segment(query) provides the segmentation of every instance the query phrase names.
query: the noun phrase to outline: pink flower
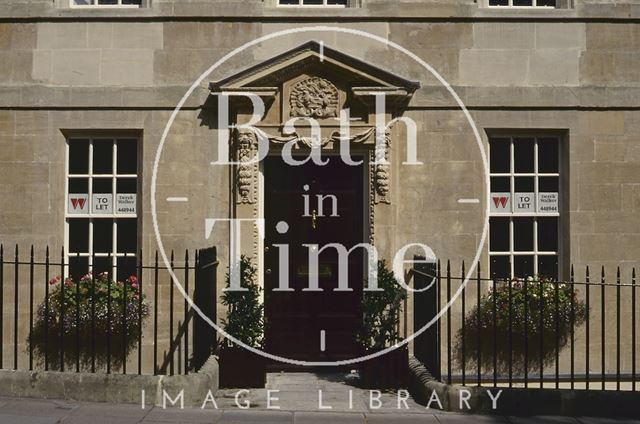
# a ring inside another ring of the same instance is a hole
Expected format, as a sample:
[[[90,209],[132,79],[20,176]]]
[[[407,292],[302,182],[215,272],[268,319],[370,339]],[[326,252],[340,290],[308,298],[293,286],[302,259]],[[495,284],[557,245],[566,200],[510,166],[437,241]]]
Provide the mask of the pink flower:
[[[49,280],[49,284],[51,285],[55,285],[57,283],[61,280],[61,276],[57,276]]]
[[[128,277],[127,282],[129,282],[133,287],[134,283],[137,287],[138,280],[136,276],[134,275],[130,275],[132,276]]]

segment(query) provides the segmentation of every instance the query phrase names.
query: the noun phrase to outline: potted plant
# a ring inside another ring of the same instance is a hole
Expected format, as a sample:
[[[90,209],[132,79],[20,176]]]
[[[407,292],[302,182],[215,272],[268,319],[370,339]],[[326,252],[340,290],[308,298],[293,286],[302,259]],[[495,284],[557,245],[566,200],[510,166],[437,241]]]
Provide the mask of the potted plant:
[[[227,317],[222,322],[225,332],[246,345],[258,349],[263,349],[265,323],[264,314],[264,307],[260,299],[262,289],[257,282],[257,272],[249,258],[242,256],[239,264],[241,285],[244,291],[225,291],[222,297],[222,303],[228,308]],[[260,388],[265,386],[266,380],[266,363],[265,358],[225,339],[220,344],[220,386],[224,388]],[[226,286],[230,287],[230,274],[226,275]]]
[[[94,276],[90,273],[85,275],[76,283],[71,278],[63,279],[59,276],[51,279],[49,296],[38,307],[33,328],[28,338],[28,344],[33,347],[34,354],[40,362],[47,362],[49,369],[61,369],[61,346],[64,346],[64,366],[74,370],[78,359],[82,370],[92,369],[94,364],[98,368],[105,368],[108,362],[112,369],[120,369],[130,353],[136,346],[145,321],[149,314],[149,306],[144,295],[140,294],[139,284],[136,276],[131,276],[124,281],[114,281],[106,272]]]
[[[523,373],[526,367],[529,371],[539,370],[540,362],[546,367],[555,361],[556,345],[561,351],[567,344],[571,335],[571,330],[583,324],[588,313],[585,303],[577,298],[576,293],[569,284],[541,277],[529,277],[525,279],[516,279],[500,282],[486,294],[482,296],[479,303],[466,316],[464,329],[458,331],[454,348],[454,354],[459,364],[464,361],[468,367],[477,369],[478,365],[487,372],[494,372],[494,355],[497,373],[507,373],[510,368],[513,373]],[[478,347],[480,351],[480,364],[478,364]]]
[[[396,344],[401,340],[399,329],[400,314],[406,293],[396,280],[392,271],[388,269],[384,260],[378,262],[378,286],[380,291],[364,291],[361,303],[362,323],[356,339],[365,355],[373,354]],[[408,371],[408,346],[404,345],[385,354],[361,363],[360,373],[361,381],[364,387],[373,388],[397,388],[406,386]]]

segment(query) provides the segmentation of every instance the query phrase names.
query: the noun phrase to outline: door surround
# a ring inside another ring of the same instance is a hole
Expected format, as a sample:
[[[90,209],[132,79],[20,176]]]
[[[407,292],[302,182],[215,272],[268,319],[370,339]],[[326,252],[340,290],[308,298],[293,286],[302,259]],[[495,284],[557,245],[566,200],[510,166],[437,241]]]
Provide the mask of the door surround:
[[[304,153],[313,148],[320,148],[323,156],[337,155],[339,146],[346,144],[352,157],[363,156],[365,163],[363,167],[363,233],[365,241],[376,248],[380,258],[392,258],[396,235],[396,215],[393,200],[398,182],[393,176],[398,174],[400,164],[394,158],[393,140],[402,137],[404,129],[402,125],[385,128],[379,141],[377,100],[383,95],[385,109],[381,116],[386,124],[399,117],[420,84],[314,41],[310,41],[209,85],[215,95],[229,97],[229,118],[236,128],[218,127],[217,131],[227,132],[231,146],[229,158],[235,162],[229,169],[230,218],[249,220],[264,218],[265,184],[263,163],[253,161],[258,152],[258,135],[268,144],[270,151],[280,151],[284,145],[293,146],[296,152]],[[252,231],[242,230],[240,236],[242,253],[257,262],[259,284],[264,288],[264,240],[255,224]],[[264,112],[259,122],[249,127],[241,125],[254,121],[254,105],[245,93],[257,96],[264,105]],[[349,112],[345,126],[343,111]],[[289,128],[291,122],[295,122],[294,129]]]

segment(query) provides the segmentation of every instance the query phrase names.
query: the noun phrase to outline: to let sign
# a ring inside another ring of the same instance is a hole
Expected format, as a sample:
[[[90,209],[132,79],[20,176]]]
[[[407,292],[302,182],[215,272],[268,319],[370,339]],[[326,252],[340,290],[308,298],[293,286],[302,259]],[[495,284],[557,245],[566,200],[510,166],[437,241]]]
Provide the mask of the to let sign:
[[[113,194],[92,194],[92,213],[97,214],[113,214]]]
[[[89,194],[68,194],[68,212],[71,214],[89,214]]]
[[[116,214],[136,214],[136,194],[124,194],[120,193],[122,194],[117,194],[116,201]]]
[[[514,194],[514,213],[528,213],[535,212],[535,193],[527,192],[518,192]]]
[[[559,212],[559,194],[556,192],[539,192],[538,195],[538,212],[545,213],[555,213]]]
[[[490,205],[492,213],[507,213],[511,212],[511,194],[507,192],[496,192],[491,194]]]

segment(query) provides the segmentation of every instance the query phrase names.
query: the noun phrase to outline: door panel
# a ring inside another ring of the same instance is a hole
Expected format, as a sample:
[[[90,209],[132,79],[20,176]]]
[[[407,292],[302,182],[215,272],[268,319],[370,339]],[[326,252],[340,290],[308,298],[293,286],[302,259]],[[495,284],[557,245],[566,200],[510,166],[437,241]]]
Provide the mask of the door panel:
[[[310,162],[302,166],[288,166],[278,155],[264,160],[266,238],[265,243],[265,308],[267,320],[266,347],[269,353],[298,360],[329,361],[356,357],[355,332],[360,321],[358,307],[363,285],[363,249],[358,249],[349,256],[348,275],[349,292],[335,292],[338,285],[338,255],[335,249],[329,247],[320,253],[318,271],[319,286],[323,291],[302,291],[309,286],[309,252],[305,245],[317,245],[321,248],[329,243],[339,243],[348,250],[364,241],[364,223],[363,194],[364,174],[362,166],[353,167],[344,164],[339,157],[330,157],[330,163],[324,166],[317,166]],[[289,287],[294,291],[284,292],[272,291],[278,287],[278,244],[287,244],[289,248]],[[318,196],[335,196],[338,207],[334,210],[332,197],[325,197],[321,217]],[[289,228],[285,234],[278,233],[275,226],[281,221],[285,221]],[[325,350],[321,352],[320,339],[321,330],[325,332]],[[305,194],[309,200],[305,209]]]

